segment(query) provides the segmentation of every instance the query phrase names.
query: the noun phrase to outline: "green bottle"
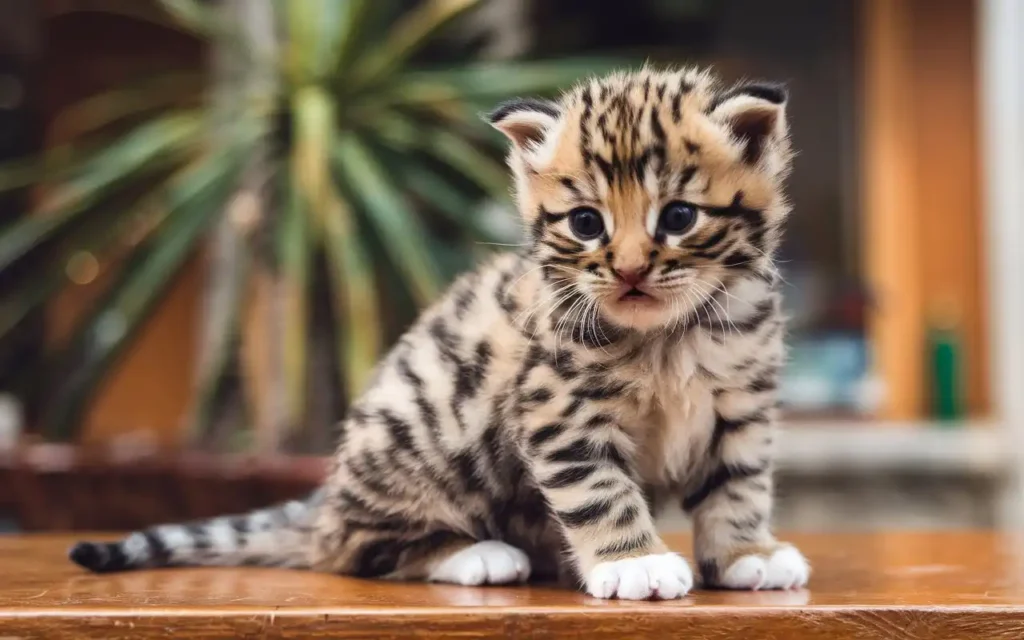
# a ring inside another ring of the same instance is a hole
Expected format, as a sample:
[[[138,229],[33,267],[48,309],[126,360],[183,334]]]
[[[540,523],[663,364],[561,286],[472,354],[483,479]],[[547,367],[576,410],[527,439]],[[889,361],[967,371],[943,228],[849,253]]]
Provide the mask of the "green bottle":
[[[927,336],[929,356],[931,415],[934,419],[947,423],[960,420],[964,417],[963,368],[963,352],[956,310],[952,305],[946,304],[933,314]]]

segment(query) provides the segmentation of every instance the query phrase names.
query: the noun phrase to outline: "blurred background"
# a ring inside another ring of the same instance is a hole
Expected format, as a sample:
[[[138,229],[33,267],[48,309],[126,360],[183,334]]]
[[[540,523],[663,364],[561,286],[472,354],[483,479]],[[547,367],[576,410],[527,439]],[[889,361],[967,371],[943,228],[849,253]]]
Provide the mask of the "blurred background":
[[[631,0],[503,0],[0,0],[0,530],[117,529],[246,509],[305,492],[321,477],[335,425],[377,358],[450,279],[482,256],[521,241],[502,162],[504,143],[477,115],[514,95],[551,95],[583,76],[641,63],[714,65],[725,79],[764,78],[787,83],[796,159],[790,186],[794,210],[778,263],[785,281],[792,351],[782,387],[785,420],[780,452],[778,527],[805,530],[1001,527],[1021,524],[1020,446],[1024,415],[1024,300],[1016,259],[1024,231],[1017,203],[1023,201],[1024,6],[1013,0]],[[671,515],[665,528],[687,526]]]

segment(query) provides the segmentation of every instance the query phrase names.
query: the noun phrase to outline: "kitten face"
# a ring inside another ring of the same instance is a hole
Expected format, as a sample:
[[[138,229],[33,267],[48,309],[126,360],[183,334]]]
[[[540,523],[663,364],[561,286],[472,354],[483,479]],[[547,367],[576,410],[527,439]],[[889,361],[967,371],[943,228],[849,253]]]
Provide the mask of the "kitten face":
[[[670,73],[645,70],[632,74],[614,76],[579,86],[554,103],[527,100],[508,102],[491,115],[492,123],[513,141],[509,161],[514,173],[520,210],[531,230],[534,255],[554,289],[579,311],[597,313],[617,327],[642,331],[661,330],[692,321],[712,295],[744,275],[757,274],[769,279],[773,269],[770,257],[778,242],[779,227],[788,210],[780,188],[791,161],[785,119],[785,93],[769,85],[743,85],[726,90],[719,89],[708,74],[692,70]]]

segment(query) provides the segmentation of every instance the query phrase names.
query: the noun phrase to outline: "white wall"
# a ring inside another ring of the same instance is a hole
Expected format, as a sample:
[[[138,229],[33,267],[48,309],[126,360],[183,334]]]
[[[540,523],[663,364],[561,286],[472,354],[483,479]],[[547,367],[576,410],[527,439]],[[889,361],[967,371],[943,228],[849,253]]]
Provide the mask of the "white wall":
[[[990,321],[993,397],[996,410],[1012,441],[1008,443],[1017,457],[1016,476],[1006,492],[1005,515],[1008,525],[1024,525],[1024,440],[1024,120],[1024,3],[1020,0],[981,0],[979,25],[980,103],[984,212],[987,229],[986,245],[990,309]]]

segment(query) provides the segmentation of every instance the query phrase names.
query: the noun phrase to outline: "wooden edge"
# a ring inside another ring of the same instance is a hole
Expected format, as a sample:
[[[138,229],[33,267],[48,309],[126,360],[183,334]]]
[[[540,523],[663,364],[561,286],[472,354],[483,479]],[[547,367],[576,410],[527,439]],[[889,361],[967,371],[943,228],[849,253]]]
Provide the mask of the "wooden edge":
[[[122,611],[96,608],[78,608],[55,611],[0,611],[0,624],[7,636],[43,634],[52,638],[108,638],[113,630],[131,630],[132,637],[166,637],[167,632],[202,636],[305,637],[329,633],[336,638],[393,638],[415,636],[429,638],[546,637],[555,634],[596,639],[634,637],[669,638],[720,637],[747,637],[755,627],[762,636],[825,640],[887,638],[903,637],[909,627],[932,638],[987,639],[1003,636],[1024,625],[1024,607],[957,607],[901,606],[753,608],[723,606],[698,607],[667,604],[611,602],[560,608],[510,608],[362,609],[314,608],[278,609],[258,608],[162,609]]]

